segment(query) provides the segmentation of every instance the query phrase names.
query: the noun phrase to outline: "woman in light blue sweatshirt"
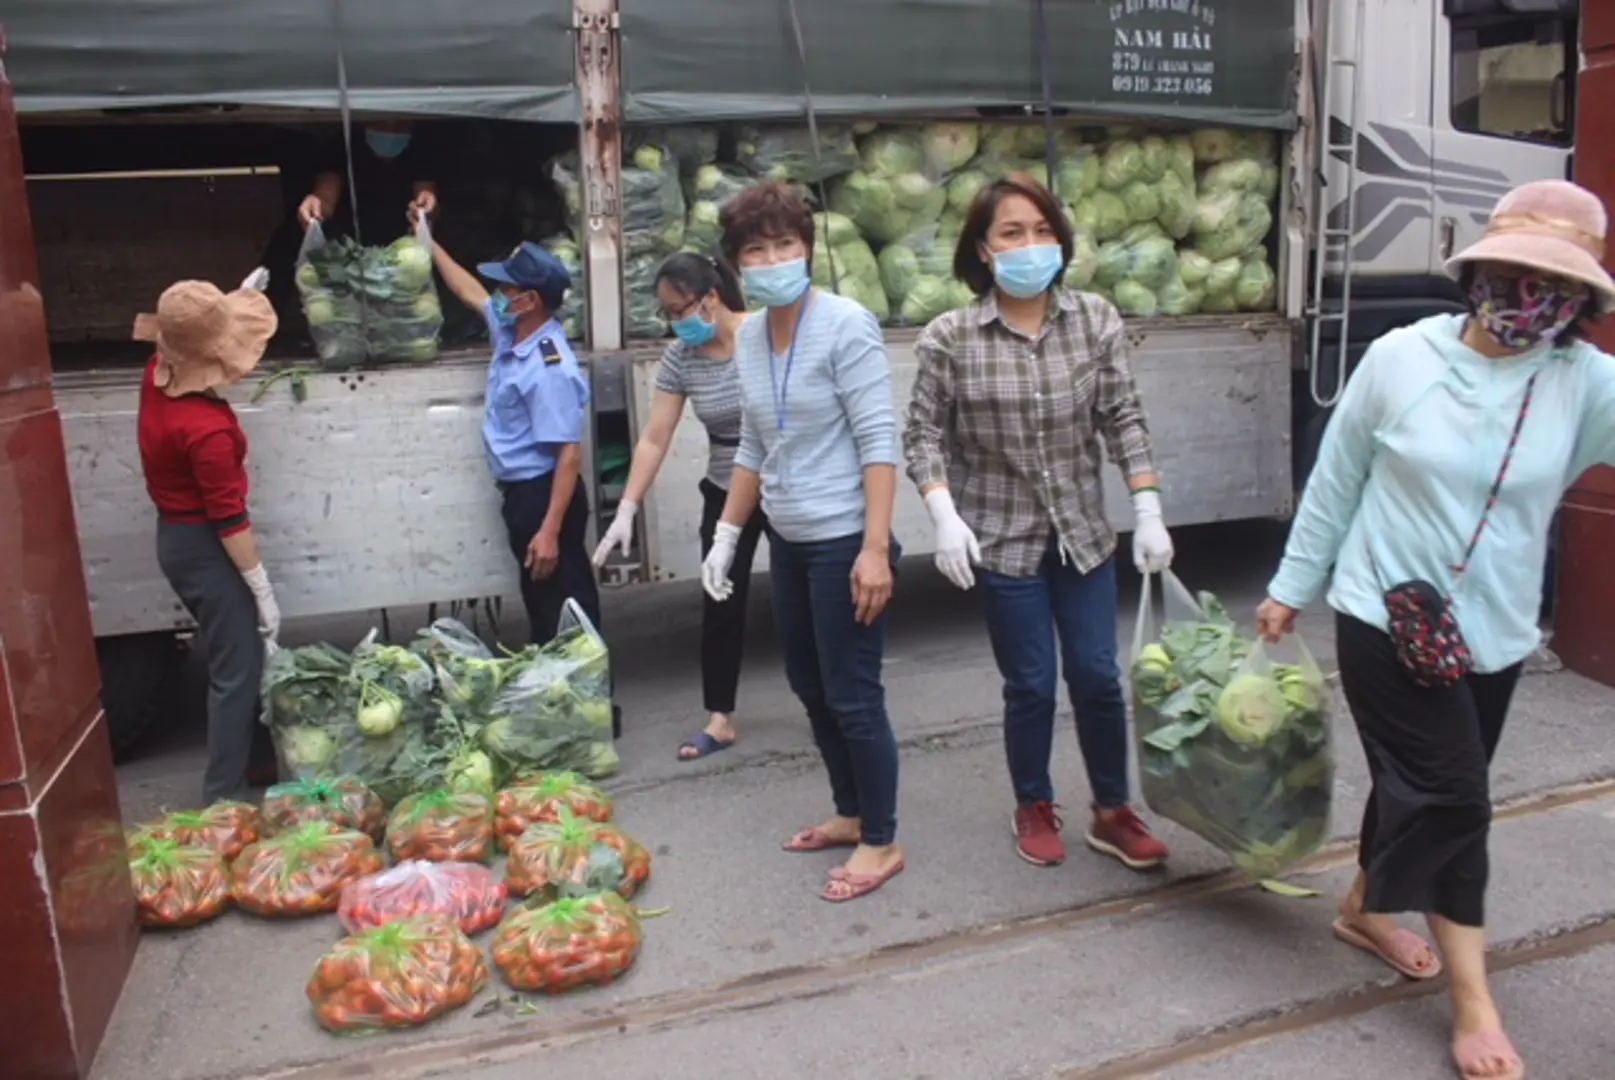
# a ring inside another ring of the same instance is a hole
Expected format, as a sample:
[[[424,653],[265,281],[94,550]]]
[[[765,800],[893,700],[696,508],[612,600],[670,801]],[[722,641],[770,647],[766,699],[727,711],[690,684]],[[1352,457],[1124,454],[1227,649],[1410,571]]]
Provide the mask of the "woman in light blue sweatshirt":
[[[1538,647],[1541,576],[1552,517],[1565,491],[1587,468],[1615,462],[1615,359],[1585,342],[1586,326],[1615,303],[1615,284],[1600,265],[1608,221],[1598,197],[1566,181],[1542,181],[1518,188],[1500,200],[1483,239],[1450,263],[1469,297],[1469,316],[1436,316],[1386,334],[1369,348],[1332,417],[1277,574],[1258,616],[1264,638],[1277,641],[1334,576],[1327,603],[1336,611],[1339,667],[1344,692],[1366,751],[1372,785],[1362,825],[1359,874],[1335,924],[1335,934],[1414,979],[1433,978],[1442,966],[1427,942],[1395,922],[1397,912],[1424,913],[1450,973],[1455,1011],[1452,1057],[1464,1078],[1520,1077],[1524,1069],[1504,1030],[1485,977],[1484,909],[1491,810],[1488,770],[1524,660]],[[1410,625],[1402,600],[1409,590],[1450,614],[1467,650],[1442,651]]]
[[[823,824],[801,830],[784,845],[789,851],[808,852],[844,847],[853,849],[845,865],[832,871],[822,898],[835,903],[855,899],[879,888],[904,868],[902,852],[895,843],[898,755],[883,690],[884,612],[892,594],[897,550],[891,531],[896,489],[897,423],[884,340],[875,317],[858,303],[812,288],[810,271],[815,234],[811,211],[791,186],[764,182],[727,201],[721,214],[723,254],[740,269],[747,297],[768,307],[766,315],[746,320],[737,335],[734,361],[741,393],[741,437],[729,494],[702,571],[704,587],[714,600],[727,601],[733,588],[729,575],[742,529],[760,502],[770,522],[770,577],[790,685],[805,707],[829,776],[835,813]]]

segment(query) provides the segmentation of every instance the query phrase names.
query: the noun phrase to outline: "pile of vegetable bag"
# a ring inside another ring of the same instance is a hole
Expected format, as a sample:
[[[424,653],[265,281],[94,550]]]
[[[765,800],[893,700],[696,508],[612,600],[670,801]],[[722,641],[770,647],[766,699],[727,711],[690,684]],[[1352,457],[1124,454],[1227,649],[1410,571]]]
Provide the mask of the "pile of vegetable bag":
[[[1193,597],[1170,571],[1163,576],[1163,620],[1159,635],[1152,634],[1150,578],[1146,576],[1134,643],[1131,676],[1135,733],[1144,797],[1151,810],[1187,828],[1232,856],[1235,864],[1255,879],[1271,878],[1316,852],[1328,838],[1334,773],[1329,696],[1321,671],[1298,638],[1289,639],[1299,658],[1292,664],[1273,663],[1266,645],[1243,638],[1220,602],[1210,592]]]
[[[661,128],[629,137],[624,176],[647,173],[634,158],[645,148],[670,151],[682,173],[686,212],[683,249],[716,254],[721,205],[751,182],[769,178],[805,185],[818,214],[814,284],[856,299],[888,325],[918,326],[974,298],[952,273],[952,255],[971,199],[990,181],[1018,172],[1053,185],[1076,230],[1075,251],[1064,284],[1103,295],[1132,318],[1271,311],[1276,305],[1276,282],[1268,248],[1274,226],[1280,174],[1277,138],[1269,132],[1215,128],[1157,131],[1138,125],[1061,128],[1056,132],[1052,178],[1042,125],[944,122],[820,127],[817,152],[806,128],[746,127]],[[654,275],[675,230],[657,218],[658,244],[631,245],[623,284],[630,337],[666,336],[654,298]],[[574,158],[554,176],[581,216]],[[818,206],[819,191],[827,191],[828,206]]]
[[[273,785],[265,793],[262,813],[267,835],[272,835],[293,830],[308,823],[322,823],[362,832],[378,843],[385,831],[387,816],[385,803],[359,779],[349,776],[337,776],[308,781],[294,781]]]
[[[365,930],[342,940],[319,961],[305,989],[319,1024],[328,1031],[346,1033],[417,1026],[469,1002],[487,983],[487,965],[479,949],[445,916],[427,916],[395,922],[379,928]]]
[[[130,842],[131,849],[149,840],[172,841],[185,846],[208,848],[228,862],[236,858],[246,846],[258,841],[265,828],[261,810],[249,804],[228,800],[215,803],[200,811],[172,811],[157,821],[139,826]]]
[[[499,792],[496,804],[496,832],[505,851],[533,824],[559,822],[563,811],[581,819],[602,823],[611,821],[614,815],[614,802],[599,788],[577,773],[563,772],[538,774],[518,781]]]
[[[487,862],[495,850],[494,813],[492,800],[481,792],[436,790],[408,796],[399,803],[388,822],[386,842],[389,853],[396,861],[421,860],[432,862]]]
[[[510,844],[506,881],[513,896],[537,895],[549,899],[613,891],[625,900],[633,898],[650,877],[652,860],[649,851],[617,826],[575,817],[563,807],[556,822],[541,822],[531,826]]]
[[[337,911],[342,891],[348,883],[383,869],[383,860],[367,834],[316,821],[248,846],[231,866],[232,897],[239,908],[266,917],[295,917]]]
[[[488,867],[462,862],[437,863],[411,860],[348,884],[343,890],[337,916],[348,933],[371,929],[408,919],[431,915],[449,917],[466,935],[474,935],[496,926],[503,918],[510,894],[499,874]]]
[[[310,223],[297,262],[296,280],[304,313],[321,365],[337,371],[369,362],[428,362],[437,359],[444,316],[433,278],[434,265],[431,236],[423,219],[413,232],[385,246],[362,246],[350,237],[328,240],[318,222]]]
[[[194,926],[217,917],[227,909],[231,900],[231,878],[225,859],[210,847],[185,844],[175,840],[146,837],[131,853],[129,872],[141,925],[156,928],[178,928]]]

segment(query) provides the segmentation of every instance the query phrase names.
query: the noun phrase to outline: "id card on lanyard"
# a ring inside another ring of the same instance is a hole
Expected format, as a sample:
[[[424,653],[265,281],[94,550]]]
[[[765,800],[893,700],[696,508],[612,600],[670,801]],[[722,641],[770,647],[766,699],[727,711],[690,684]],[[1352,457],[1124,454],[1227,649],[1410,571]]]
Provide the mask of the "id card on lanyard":
[[[776,367],[776,356],[770,328],[764,326],[767,339],[772,394],[775,406],[778,438],[776,445],[776,485],[781,491],[789,487],[788,464],[789,457],[785,447],[789,385],[794,363],[794,358],[805,327],[806,316],[811,306],[813,295],[810,291],[799,315],[785,360],[783,380],[779,377]]]

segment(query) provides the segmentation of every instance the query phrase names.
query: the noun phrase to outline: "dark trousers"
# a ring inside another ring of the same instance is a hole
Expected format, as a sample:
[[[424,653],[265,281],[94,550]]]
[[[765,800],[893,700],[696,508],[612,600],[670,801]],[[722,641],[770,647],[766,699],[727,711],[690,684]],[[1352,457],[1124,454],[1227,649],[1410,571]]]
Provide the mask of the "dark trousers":
[[[1129,797],[1127,717],[1117,658],[1117,584],[1113,558],[1086,576],[1062,561],[1056,542],[1052,542],[1034,577],[1012,577],[984,570],[977,573],[985,596],[988,630],[995,658],[1004,682],[1006,756],[1016,799],[1020,805],[1055,801],[1049,772],[1060,668],[1063,668],[1094,803],[1106,811],[1127,805]]]
[[[737,689],[742,662],[750,580],[757,545],[766,527],[766,517],[758,509],[742,529],[730,575],[734,591],[727,601],[717,602],[703,592],[700,659],[705,709],[710,713],[731,714],[736,710]],[[704,478],[699,484],[704,506],[699,533],[703,561],[710,551],[728,492]]]
[[[602,633],[599,589],[587,551],[586,536],[589,507],[587,496],[580,480],[563,519],[559,539],[559,562],[551,576],[537,581],[525,564],[529,547],[548,514],[553,484],[553,474],[533,479],[499,484],[503,499],[502,512],[512,552],[520,568],[520,589],[530,625],[530,643],[541,646],[555,637],[566,600],[573,598]]]
[[[1366,753],[1371,782],[1361,833],[1359,861],[1367,879],[1365,910],[1377,913],[1419,912],[1438,915],[1464,926],[1483,927],[1489,865],[1487,847],[1492,812],[1488,772],[1523,665],[1494,674],[1472,675],[1451,689],[1421,688],[1405,673],[1388,634],[1349,616],[1337,615],[1337,647],[1342,686]]]
[[[849,578],[864,541],[859,534],[828,541],[795,543],[770,536],[770,570],[776,621],[783,645],[788,683],[807,711],[813,735],[827,769],[836,815],[861,820],[863,842],[878,847],[895,841],[899,763],[897,746],[886,708],[881,672],[884,648],[884,616],[868,627],[856,623]],[[895,567],[898,549],[894,542],[892,559]]]
[[[243,798],[247,793],[246,777],[258,722],[258,699],[266,656],[254,598],[212,526],[158,523],[157,560],[170,585],[197,624],[206,654],[209,682],[207,705],[208,757],[202,792],[205,805],[221,799]]]

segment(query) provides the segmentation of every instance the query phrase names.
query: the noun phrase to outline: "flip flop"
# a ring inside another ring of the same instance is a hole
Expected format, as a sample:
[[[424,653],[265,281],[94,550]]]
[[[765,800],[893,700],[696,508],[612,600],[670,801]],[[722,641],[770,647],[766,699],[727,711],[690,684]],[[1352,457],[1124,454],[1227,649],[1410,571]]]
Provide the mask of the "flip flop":
[[[801,830],[782,845],[785,851],[800,853],[808,853],[846,847],[857,847],[858,840],[844,840],[833,837],[818,827],[809,827]]]
[[[1453,1060],[1460,1076],[1467,1080],[1525,1080],[1525,1067],[1506,1033],[1496,1029],[1455,1037],[1452,1050]],[[1494,1074],[1478,1071],[1483,1062],[1494,1058],[1509,1062],[1510,1066],[1506,1072]]]
[[[1375,956],[1407,979],[1423,981],[1437,977],[1443,970],[1441,961],[1437,957],[1435,965],[1427,971],[1421,970],[1406,960],[1398,958],[1361,931],[1350,925],[1343,917],[1333,923],[1333,935],[1345,943]],[[1390,936],[1402,956],[1416,955],[1420,950],[1433,952],[1428,942],[1407,929],[1398,929]]]
[[[843,868],[835,868],[829,872],[830,882],[821,893],[821,899],[833,903],[842,903],[863,897],[877,890],[903,871],[905,867],[904,861],[900,859],[883,873],[872,875],[851,873]],[[843,894],[831,891],[837,883],[845,886],[850,890]]]
[[[695,761],[728,749],[733,745],[733,740],[726,742],[718,739],[707,732],[703,731],[693,739],[680,745],[677,759],[682,762],[688,762]],[[692,755],[686,757],[684,750],[691,749],[697,751]]]

